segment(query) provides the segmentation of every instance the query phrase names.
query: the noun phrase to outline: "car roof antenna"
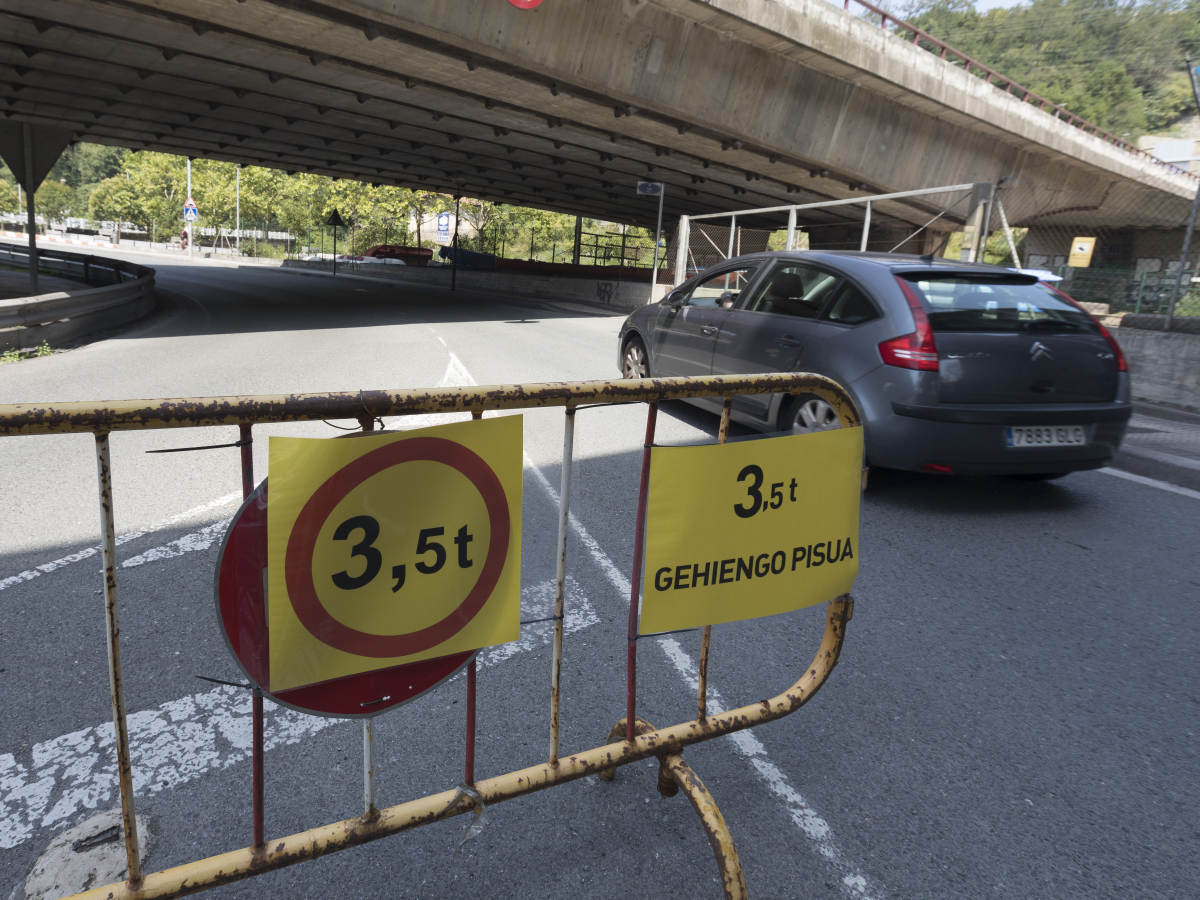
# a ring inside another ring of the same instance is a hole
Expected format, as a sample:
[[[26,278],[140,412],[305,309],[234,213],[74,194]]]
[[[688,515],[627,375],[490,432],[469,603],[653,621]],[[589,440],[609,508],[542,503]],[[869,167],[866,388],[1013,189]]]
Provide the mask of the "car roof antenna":
[[[921,260],[928,265],[932,265],[934,261],[934,253],[930,252],[931,253],[921,254]]]

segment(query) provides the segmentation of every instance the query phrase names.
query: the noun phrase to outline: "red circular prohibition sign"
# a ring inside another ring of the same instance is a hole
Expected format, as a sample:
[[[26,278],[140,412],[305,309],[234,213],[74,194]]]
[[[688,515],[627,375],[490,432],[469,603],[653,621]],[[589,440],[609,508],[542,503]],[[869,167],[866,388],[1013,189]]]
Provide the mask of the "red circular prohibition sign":
[[[474,618],[491,594],[502,572],[510,538],[509,509],[503,486],[483,458],[461,444],[442,438],[425,437],[407,439],[384,445],[350,462],[321,485],[304,505],[289,537],[285,559],[285,576],[290,603],[308,632],[325,644],[352,655],[379,658],[403,656],[428,650],[455,635]],[[413,632],[388,635],[359,631],[335,619],[321,603],[312,578],[312,562],[315,545],[321,526],[348,492],[370,477],[391,466],[413,461],[429,461],[448,465],[463,474],[477,490],[486,504],[491,530],[489,548],[477,581],[462,602],[439,622]]]

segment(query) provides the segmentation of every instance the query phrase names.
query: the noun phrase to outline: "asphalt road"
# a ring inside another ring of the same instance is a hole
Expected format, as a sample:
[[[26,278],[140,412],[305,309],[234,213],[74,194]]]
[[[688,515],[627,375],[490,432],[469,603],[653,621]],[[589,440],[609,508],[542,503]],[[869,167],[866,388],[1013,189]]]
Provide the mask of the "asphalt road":
[[[684,754],[715,795],[735,837],[751,894],[761,897],[1180,897],[1200,885],[1200,762],[1197,750],[1200,501],[1188,493],[1090,471],[1047,484],[876,473],[863,503],[855,613],[839,668],[813,702],[783,722],[690,749]],[[393,286],[259,270],[159,264],[159,279],[173,303],[140,326],[69,352],[8,365],[0,371],[0,402],[198,396],[615,377],[617,318],[494,297],[407,293]],[[141,812],[157,834],[146,864],[150,872],[249,843],[248,693],[196,678],[240,679],[214,621],[213,574],[222,532],[241,495],[236,450],[146,455],[146,450],[234,440],[230,428],[113,435],[123,652]],[[95,464],[89,436],[0,439],[0,485],[7,500],[0,524],[0,895],[19,882],[54,834],[98,810],[116,807],[98,562]],[[481,832],[462,847],[463,817],[218,890],[215,896],[362,897],[721,895],[705,833],[684,798],[658,798],[653,763],[625,767],[611,785],[589,778],[488,809]],[[630,407],[581,412],[577,428],[563,713],[563,751],[598,746],[624,710],[624,635],[643,411]],[[359,813],[362,799],[360,725],[273,709],[268,715],[267,833],[278,836]],[[540,762],[546,755],[550,657],[546,626],[531,625],[516,643],[481,655],[477,773],[484,777]],[[462,779],[463,679],[377,719],[378,802],[383,806],[456,786]],[[774,694],[797,678],[818,643],[821,609],[714,628],[712,705],[731,707]],[[525,619],[544,616],[552,593],[562,414],[546,410],[525,415],[522,596]],[[661,726],[694,716],[695,633],[641,642],[638,712]],[[715,431],[715,418],[671,404],[660,417],[659,440],[693,442]],[[317,424],[256,430],[256,471],[266,473],[266,434],[337,435],[334,427]]]

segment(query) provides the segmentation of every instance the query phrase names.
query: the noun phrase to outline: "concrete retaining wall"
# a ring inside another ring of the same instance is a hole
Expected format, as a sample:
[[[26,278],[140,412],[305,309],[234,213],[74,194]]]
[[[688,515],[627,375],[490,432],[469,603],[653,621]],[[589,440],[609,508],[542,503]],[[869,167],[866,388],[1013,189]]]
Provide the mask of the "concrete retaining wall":
[[[44,249],[38,251],[39,269],[63,277],[80,279],[79,289],[32,296],[0,299],[0,350],[26,350],[36,347],[44,341],[52,345],[67,343],[89,334],[130,323],[144,316],[154,308],[154,270],[124,261]],[[12,265],[28,267],[28,247],[0,244],[0,259]]]
[[[1135,399],[1200,411],[1200,334],[1179,332],[1164,332],[1121,327],[1112,330],[1127,358],[1131,374],[1133,395]]]
[[[479,271],[460,269],[456,276],[456,286],[459,290],[550,301],[587,303],[621,312],[628,312],[648,303],[652,289],[649,282],[576,278],[497,271]],[[337,265],[338,274],[352,274],[449,289],[452,269],[448,266],[395,266],[383,264],[339,261]],[[284,268],[330,272],[330,263],[288,260],[283,263]],[[660,283],[655,286],[654,299],[660,299],[672,285]]]

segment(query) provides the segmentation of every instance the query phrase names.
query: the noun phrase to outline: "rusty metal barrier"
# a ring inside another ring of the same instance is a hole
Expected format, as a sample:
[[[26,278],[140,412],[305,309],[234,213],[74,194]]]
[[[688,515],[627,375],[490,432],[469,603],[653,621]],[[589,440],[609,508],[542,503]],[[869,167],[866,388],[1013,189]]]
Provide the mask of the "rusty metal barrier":
[[[815,394],[830,403],[846,426],[862,424],[854,402],[840,385],[822,376],[802,373],[588,381],[339,393],[90,402],[0,404],[0,436],[87,432],[94,434],[99,481],[109,676],[128,879],[76,895],[89,898],[166,898],[186,895],[345,849],[590,775],[611,778],[617,767],[651,757],[660,761],[659,791],[668,796],[683,788],[708,833],[728,897],[745,897],[745,883],[730,833],[708,789],[680,756],[686,746],[785,717],[811,699],[835,667],[854,606],[849,594],[828,601],[824,634],[813,659],[797,680],[778,695],[711,716],[705,706],[710,627],[704,628],[700,662],[697,718],[658,729],[636,716],[636,649],[649,459],[660,401],[699,397],[724,397],[718,442],[726,441],[733,396],[764,393]],[[252,845],[154,873],[143,873],[139,849],[122,673],[109,434],[118,431],[227,425],[239,428],[239,440],[227,446],[240,449],[244,496],[253,493],[252,427],[268,423],[352,419],[369,432],[380,417],[467,411],[479,419],[485,411],[564,407],[565,421],[554,610],[548,760],[502,775],[476,780],[474,769],[475,714],[475,661],[468,666],[464,782],[461,786],[382,809],[374,805],[372,720],[364,719],[364,815],[266,841],[263,822],[263,694],[254,690],[252,776]],[[560,689],[570,485],[575,415],[584,408],[629,403],[649,404],[638,502],[629,617],[626,714],[601,746],[563,756],[559,752]]]

